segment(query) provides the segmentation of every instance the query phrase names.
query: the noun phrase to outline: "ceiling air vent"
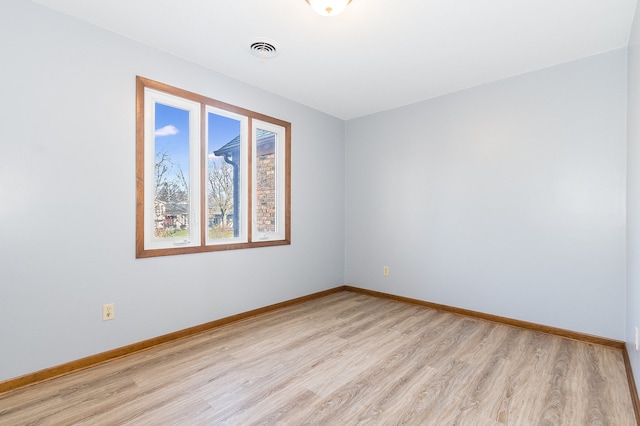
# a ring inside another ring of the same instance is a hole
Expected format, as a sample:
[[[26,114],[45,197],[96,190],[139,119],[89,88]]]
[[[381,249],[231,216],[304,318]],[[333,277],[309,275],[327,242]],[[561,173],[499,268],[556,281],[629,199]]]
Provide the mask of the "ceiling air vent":
[[[262,60],[272,58],[278,55],[278,43],[272,40],[268,39],[260,38],[262,39],[256,39],[251,41],[249,48],[251,54]]]

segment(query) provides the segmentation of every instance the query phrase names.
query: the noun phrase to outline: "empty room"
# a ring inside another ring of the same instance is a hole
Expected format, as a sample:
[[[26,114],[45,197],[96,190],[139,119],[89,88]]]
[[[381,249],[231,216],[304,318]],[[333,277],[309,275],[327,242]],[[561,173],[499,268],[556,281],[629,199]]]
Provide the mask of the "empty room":
[[[640,423],[640,170],[640,23],[636,0],[267,0],[4,0],[0,17],[1,93],[0,192],[4,207],[0,217],[0,425],[301,425],[635,425]]]

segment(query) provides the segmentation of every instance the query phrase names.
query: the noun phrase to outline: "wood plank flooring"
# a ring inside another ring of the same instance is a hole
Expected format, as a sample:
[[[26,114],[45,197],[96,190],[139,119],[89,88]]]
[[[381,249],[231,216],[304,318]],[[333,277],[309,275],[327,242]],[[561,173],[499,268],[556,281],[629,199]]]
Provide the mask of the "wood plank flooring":
[[[636,425],[621,350],[571,340],[404,303],[350,292],[340,292],[158,347],[39,384],[0,395],[0,425],[327,425],[624,425]]]

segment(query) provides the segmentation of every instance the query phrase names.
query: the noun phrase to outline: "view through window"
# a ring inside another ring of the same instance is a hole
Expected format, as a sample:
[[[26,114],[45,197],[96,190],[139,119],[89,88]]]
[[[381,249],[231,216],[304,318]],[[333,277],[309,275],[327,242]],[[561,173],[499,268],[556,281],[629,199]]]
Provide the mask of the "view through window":
[[[276,119],[150,80],[137,77],[137,228],[136,245],[138,257],[143,257],[290,244],[290,123]]]

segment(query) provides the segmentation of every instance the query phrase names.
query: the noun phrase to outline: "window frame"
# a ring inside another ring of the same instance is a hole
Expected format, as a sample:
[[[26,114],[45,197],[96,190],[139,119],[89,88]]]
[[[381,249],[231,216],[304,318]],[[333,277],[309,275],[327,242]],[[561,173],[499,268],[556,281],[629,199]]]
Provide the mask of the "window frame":
[[[146,78],[136,75],[136,258],[141,258],[275,246],[291,245],[291,123]],[[197,135],[190,134],[190,139],[196,139],[199,153],[198,164],[189,173],[189,180],[193,183],[193,174],[197,172],[198,188],[189,187],[191,191],[197,192],[198,205],[190,208],[190,213],[198,218],[189,222],[191,232],[199,234],[192,245],[159,248],[150,243],[149,235],[154,229],[150,219],[149,208],[154,209],[153,189],[154,181],[148,182],[150,164],[154,164],[155,148],[150,153],[150,139],[154,138],[155,126],[149,128],[149,115],[156,102],[146,105],[145,97],[149,92],[185,100],[187,104],[199,104]],[[242,214],[245,240],[225,242],[221,240],[212,241],[208,236],[207,169],[208,142],[207,138],[208,114],[212,109],[224,111],[231,115],[246,117],[246,148],[241,154],[243,164],[247,164],[246,170],[242,171],[246,190],[241,193],[243,206]],[[256,126],[259,127],[262,122],[271,129],[282,129],[279,136],[280,147],[276,158],[278,166],[276,195],[278,199],[277,216],[281,222],[280,232],[276,233],[266,240],[258,238],[254,231],[255,173],[254,155]]]
[[[248,181],[246,174],[249,169],[248,146],[249,122],[251,121],[247,116],[231,112],[220,108],[216,108],[210,105],[205,105],[205,115],[211,113],[233,119],[238,120],[241,128],[241,134],[239,150],[241,171],[243,170],[239,177],[241,177],[240,200],[246,200],[249,195]],[[228,240],[220,239],[211,239],[207,234],[205,245],[216,245],[239,244],[248,242],[246,223],[248,219],[247,212],[248,208],[241,208],[241,223],[245,225],[241,230],[241,235]],[[206,152],[213,152],[210,147],[208,138],[209,130],[209,120],[206,120],[205,127],[206,134],[204,142]],[[205,198],[209,193],[209,187],[204,188]],[[247,182],[242,183],[243,179]],[[242,130],[244,133],[244,139],[243,137]]]
[[[286,131],[280,126],[274,125],[273,123],[254,119],[251,123],[250,129],[252,149],[251,160],[258,163],[258,139],[257,134],[258,130],[263,130],[276,134],[274,150],[275,160],[285,149]],[[282,214],[276,214],[275,221],[275,230],[271,232],[267,232],[259,235],[256,215],[258,208],[252,209],[252,237],[254,241],[276,241],[285,238],[285,231],[284,227],[285,219]],[[285,212],[285,202],[284,197],[280,190],[275,192],[275,200],[276,212]],[[282,162],[276,161],[274,167],[276,186],[278,181],[284,179],[285,171]],[[251,182],[258,182],[257,172],[258,167],[251,167]],[[252,197],[252,205],[258,205],[258,191],[253,191],[251,195]]]

